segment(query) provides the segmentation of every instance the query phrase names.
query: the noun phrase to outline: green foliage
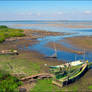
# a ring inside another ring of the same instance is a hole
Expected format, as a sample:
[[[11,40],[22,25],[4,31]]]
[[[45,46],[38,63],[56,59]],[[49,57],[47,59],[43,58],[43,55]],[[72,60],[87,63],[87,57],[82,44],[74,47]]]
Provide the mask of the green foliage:
[[[87,87],[89,88],[88,89],[92,90],[92,85],[91,85]]]
[[[71,92],[69,91],[74,92],[78,92],[79,83],[78,85],[76,85],[66,86],[62,88],[61,88],[57,86],[52,84],[52,80],[54,79],[44,79],[42,80],[38,80],[37,84],[34,86],[35,87],[31,89],[30,92]]]
[[[58,91],[59,88],[56,86],[52,84],[52,79],[45,79],[43,80],[38,80],[37,84],[36,85],[30,92],[51,92]]]
[[[9,28],[6,26],[0,26],[0,42],[6,41],[5,40],[6,38],[15,37],[20,37],[24,36],[23,30],[17,29],[13,29]]]
[[[4,36],[0,36],[0,43],[4,41],[5,41],[5,37]]]
[[[9,28],[7,26],[3,25],[2,26],[1,24],[0,29],[3,28]]]
[[[18,92],[18,89],[17,89],[20,84],[21,86],[21,83],[17,78],[12,76],[8,73],[4,71],[0,71],[0,92]]]
[[[29,58],[25,58],[26,56],[24,52],[21,56],[18,57],[14,56],[16,58],[13,58],[13,60],[11,55],[0,55],[0,68],[6,71],[9,71],[11,73],[23,73],[27,76],[28,75],[32,75],[37,74],[45,71],[40,67],[45,63],[43,62],[38,61],[40,62],[36,62],[32,59],[30,60]],[[9,65],[9,63],[13,68],[12,70]],[[23,75],[19,76],[22,77],[23,77]],[[12,51],[14,50],[12,49],[11,49]],[[20,57],[22,56],[23,58]]]

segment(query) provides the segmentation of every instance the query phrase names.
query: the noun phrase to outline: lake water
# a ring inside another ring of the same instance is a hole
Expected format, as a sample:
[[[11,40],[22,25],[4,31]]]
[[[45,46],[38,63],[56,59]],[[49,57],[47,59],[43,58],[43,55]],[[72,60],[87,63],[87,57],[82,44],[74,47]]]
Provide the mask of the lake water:
[[[2,21],[1,20],[0,25],[6,25],[12,28],[28,29],[37,29],[45,31],[60,32],[70,33],[72,34],[68,35],[67,34],[63,36],[49,36],[42,38],[37,39],[40,41],[39,43],[32,46],[28,46],[27,49],[30,50],[34,50],[39,52],[45,55],[45,56],[49,56],[53,54],[54,53],[54,49],[46,47],[45,45],[49,42],[55,41],[53,42],[55,42],[63,45],[68,48],[71,48],[75,50],[81,50],[77,48],[66,42],[65,42],[58,41],[68,37],[84,36],[91,36],[92,34],[92,28],[70,28],[63,26],[59,26],[63,24],[64,25],[82,25],[80,24],[85,25],[92,25],[92,21]],[[63,51],[57,51],[57,53],[58,57],[57,55],[58,60],[63,60],[68,62],[71,61],[75,60],[75,55],[77,60],[82,59],[83,59],[83,55],[79,55],[71,52]],[[92,52],[88,52],[86,51],[85,55],[85,59],[86,59],[90,61],[92,61]]]

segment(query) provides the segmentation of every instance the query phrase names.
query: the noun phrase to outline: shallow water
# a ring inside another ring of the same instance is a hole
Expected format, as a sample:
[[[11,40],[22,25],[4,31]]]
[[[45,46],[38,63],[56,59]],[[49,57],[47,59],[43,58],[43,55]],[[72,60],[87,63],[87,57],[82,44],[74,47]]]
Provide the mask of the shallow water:
[[[54,49],[46,47],[45,45],[49,42],[55,42],[63,45],[68,48],[69,48],[76,50],[80,50],[78,51],[82,50],[72,45],[65,41],[61,41],[59,40],[64,40],[66,38],[80,36],[91,36],[92,34],[92,29],[90,28],[70,28],[60,27],[60,26],[58,27],[45,25],[48,24],[55,24],[53,23],[60,24],[60,23],[63,24],[61,23],[65,24],[69,24],[69,23],[73,25],[76,25],[80,23],[84,23],[84,25],[92,25],[92,21],[88,22],[89,21],[81,22],[82,21],[78,22],[74,21],[74,22],[72,21],[68,22],[64,21],[66,22],[62,21],[64,22],[60,21],[62,22],[58,21],[59,22],[53,22],[37,21],[23,21],[25,22],[21,21],[18,22],[14,21],[10,21],[6,22],[0,22],[0,25],[7,25],[12,28],[28,29],[37,29],[49,31],[56,32],[61,32],[70,33],[70,35],[58,36],[49,36],[42,38],[37,39],[39,40],[39,43],[35,44],[36,45],[29,46],[25,49],[30,50],[34,50],[39,52],[45,55],[45,56],[49,56],[53,54],[54,53]],[[76,60],[75,59],[75,55],[77,60],[82,59],[84,58],[83,55],[79,55],[71,52],[63,51],[59,51],[58,49],[57,54],[57,59],[59,60],[63,60],[68,62]],[[86,59],[90,61],[92,61],[92,52],[87,52],[86,50],[85,56],[85,60]],[[37,24],[39,25],[36,25]]]
[[[57,43],[59,43],[59,41],[57,40],[63,39],[65,39],[59,36],[57,37],[52,37],[52,39],[50,35],[50,38],[48,37],[42,39],[38,39],[40,42],[37,44],[30,46],[29,45],[27,49],[31,50],[35,50],[45,55],[46,56],[50,56],[55,52],[54,49],[46,47],[45,46],[48,42],[52,42],[53,41]],[[57,58],[58,60],[62,60],[65,61],[70,62],[75,60],[75,56],[77,61],[78,60],[80,59],[83,60],[84,59],[84,55],[81,55],[74,53],[66,51],[63,51],[57,50]],[[75,50],[82,51],[84,50],[82,50],[77,48],[68,43],[63,42],[63,44],[61,41],[61,44],[68,48],[71,48]],[[92,61],[92,52],[87,52],[86,50],[85,55],[85,59],[91,61]]]

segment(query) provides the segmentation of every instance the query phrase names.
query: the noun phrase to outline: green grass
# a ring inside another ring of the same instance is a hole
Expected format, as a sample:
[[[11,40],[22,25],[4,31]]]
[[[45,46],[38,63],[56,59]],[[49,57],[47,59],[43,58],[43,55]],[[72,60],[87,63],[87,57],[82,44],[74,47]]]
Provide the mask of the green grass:
[[[1,24],[0,29],[9,28],[7,26],[3,25],[2,26]]]
[[[53,92],[59,89],[58,87],[52,84],[52,79],[46,79],[42,80],[38,80],[37,84],[36,85],[30,92]]]
[[[26,56],[23,54],[23,55],[17,56],[17,59],[16,56],[7,55],[3,56],[5,55],[0,55],[0,68],[6,70],[10,72],[8,73],[25,73],[28,75],[26,76],[31,75],[41,73],[42,70],[44,73],[44,71],[41,67],[42,64],[43,66],[44,62],[43,63],[38,61],[39,62],[36,62],[30,59],[25,58],[21,58]],[[31,92],[36,92],[34,91],[39,92],[45,92],[43,91],[54,92],[59,91],[60,92],[67,91],[65,90],[76,92],[77,89],[78,91],[78,86],[76,84],[71,86],[63,87],[65,88],[60,88],[55,85],[52,84],[52,79],[46,79],[42,80],[38,80],[37,84],[35,86],[32,90]],[[14,68],[12,69],[8,66],[8,63]]]
[[[8,28],[7,26],[0,26],[0,42],[6,41],[4,40],[11,37],[19,37],[24,36],[23,30],[17,29]]]
[[[11,76],[8,72],[1,70],[0,71],[0,92],[18,92],[18,86],[19,86],[23,83],[21,82],[15,77]]]
[[[57,86],[52,84],[52,79],[45,79],[41,80],[38,80],[35,86],[33,86],[35,87],[31,89],[30,92],[63,92],[67,91],[68,92],[68,91],[77,92],[78,90],[78,85],[66,86],[62,88],[58,87]]]
[[[0,55],[0,67],[1,69],[9,71],[11,73],[22,73],[28,75],[26,76],[30,75],[40,73],[41,68],[40,64],[42,63],[38,62],[34,63],[34,62],[28,59],[22,58],[18,57],[20,58],[16,58],[15,56],[15,58],[10,55]],[[12,66],[12,70],[11,68]]]
[[[92,90],[92,85],[91,85],[87,87],[89,88],[88,89]]]
[[[26,76],[40,73],[42,73],[40,72],[45,70],[42,70],[41,65],[45,64],[44,63],[37,61],[39,62],[36,62],[30,59],[25,58],[21,58],[26,56],[23,54],[23,55],[17,56],[6,55],[4,56],[5,55],[0,55],[0,67],[1,69],[9,71],[9,73],[25,73],[28,75]],[[46,91],[51,92],[57,92],[55,91],[63,92],[67,90],[70,91],[76,92],[77,89],[78,91],[78,86],[77,85],[69,86],[62,88],[57,87],[57,86],[52,84],[52,79],[45,79],[43,80],[38,80],[37,84],[34,86],[35,87],[31,89],[31,92],[36,92],[34,91],[38,92],[42,92]],[[14,68],[12,69],[10,68],[8,64],[8,63]]]

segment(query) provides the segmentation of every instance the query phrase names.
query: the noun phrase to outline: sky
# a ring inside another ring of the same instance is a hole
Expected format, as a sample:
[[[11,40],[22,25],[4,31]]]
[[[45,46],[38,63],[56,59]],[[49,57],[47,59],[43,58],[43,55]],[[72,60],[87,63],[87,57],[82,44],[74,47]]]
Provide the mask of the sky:
[[[16,1],[18,0],[12,1],[13,0],[7,1],[8,0],[4,1],[0,1],[0,18],[1,22],[3,20],[92,20],[92,1],[84,1],[86,0],[82,1],[83,0],[79,1],[67,1],[69,0],[63,1],[57,1],[53,0],[49,1],[40,1],[34,0],[36,1],[31,1],[27,0],[29,1],[24,0]]]

